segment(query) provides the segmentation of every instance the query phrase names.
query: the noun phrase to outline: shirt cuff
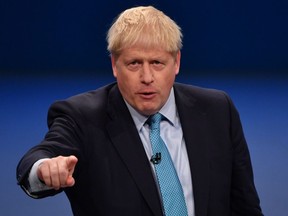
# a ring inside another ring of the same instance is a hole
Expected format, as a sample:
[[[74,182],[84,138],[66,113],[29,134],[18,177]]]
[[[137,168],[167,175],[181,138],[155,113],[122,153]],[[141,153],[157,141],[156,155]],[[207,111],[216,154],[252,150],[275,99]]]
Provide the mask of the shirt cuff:
[[[46,185],[46,184],[41,181],[40,180],[37,175],[37,171],[38,167],[43,161],[48,160],[48,158],[43,158],[45,159],[41,159],[36,162],[35,162],[30,171],[29,175],[28,180],[30,187],[30,193],[38,192],[43,191],[49,190],[53,188]]]

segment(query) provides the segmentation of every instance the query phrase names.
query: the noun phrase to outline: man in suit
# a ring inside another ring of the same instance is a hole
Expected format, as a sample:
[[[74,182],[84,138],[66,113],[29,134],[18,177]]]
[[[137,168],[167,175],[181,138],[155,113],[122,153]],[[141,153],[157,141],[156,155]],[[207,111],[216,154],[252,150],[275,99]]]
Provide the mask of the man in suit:
[[[20,161],[17,168],[17,180],[26,193],[35,198],[41,198],[65,192],[71,204],[73,214],[79,216],[95,215],[152,216],[169,215],[164,206],[164,199],[155,169],[154,156],[149,137],[150,128],[147,119],[159,112],[166,120],[161,122],[161,135],[170,153],[181,187],[187,212],[182,215],[197,216],[258,216],[262,215],[258,197],[254,184],[250,157],[237,111],[228,95],[221,91],[174,83],[180,67],[180,52],[182,45],[182,35],[180,27],[162,12],[152,6],[131,8],[121,13],[109,30],[107,38],[111,59],[113,74],[117,81],[96,90],[71,97],[66,100],[54,102],[47,113],[49,130],[41,143],[28,151]]]

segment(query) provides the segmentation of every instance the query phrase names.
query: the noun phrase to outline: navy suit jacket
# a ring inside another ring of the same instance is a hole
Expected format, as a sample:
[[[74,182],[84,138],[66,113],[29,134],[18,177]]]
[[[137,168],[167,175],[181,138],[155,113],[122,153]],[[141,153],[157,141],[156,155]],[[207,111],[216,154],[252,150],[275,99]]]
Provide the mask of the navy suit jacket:
[[[18,165],[17,170],[18,183],[26,190],[29,186],[27,182],[27,176],[33,163],[41,158],[62,155],[75,155],[79,159],[74,174],[76,181],[75,186],[64,189],[71,204],[74,215],[81,216],[97,215],[110,216],[162,216],[161,203],[150,165],[135,125],[116,83],[112,83],[97,90],[74,96],[66,100],[56,102],[49,108],[48,121],[49,130],[42,142],[27,152]],[[226,216],[230,215],[255,216],[262,215],[256,190],[254,184],[251,163],[248,148],[243,133],[238,113],[229,97],[222,91],[207,89],[175,83],[174,87],[177,110],[179,114],[187,150],[191,170],[196,216]],[[44,192],[28,194],[36,198],[40,198],[53,195],[62,191],[49,190]]]

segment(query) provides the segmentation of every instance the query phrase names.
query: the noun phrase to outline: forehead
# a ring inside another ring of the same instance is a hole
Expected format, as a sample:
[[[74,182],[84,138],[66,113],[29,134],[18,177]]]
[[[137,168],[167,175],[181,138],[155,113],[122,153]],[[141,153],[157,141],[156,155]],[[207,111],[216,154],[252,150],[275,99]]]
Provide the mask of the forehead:
[[[122,50],[119,56],[120,58],[120,56],[124,58],[168,58],[172,57],[172,54],[169,52],[163,49],[155,47],[151,47],[149,48],[142,46],[132,46],[134,47],[129,47]]]

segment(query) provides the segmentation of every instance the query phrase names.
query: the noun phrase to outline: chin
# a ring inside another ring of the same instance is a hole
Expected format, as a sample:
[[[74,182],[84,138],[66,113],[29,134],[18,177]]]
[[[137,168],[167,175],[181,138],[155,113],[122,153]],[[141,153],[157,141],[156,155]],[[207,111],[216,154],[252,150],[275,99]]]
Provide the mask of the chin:
[[[159,110],[151,109],[144,109],[146,110],[141,110],[140,113],[146,116],[149,116],[154,114]]]
[[[141,106],[135,106],[135,108],[138,112],[142,114],[142,115],[149,116],[154,114],[160,110],[159,107],[155,106],[153,106],[150,102],[149,104],[147,103],[145,104],[138,104]]]

